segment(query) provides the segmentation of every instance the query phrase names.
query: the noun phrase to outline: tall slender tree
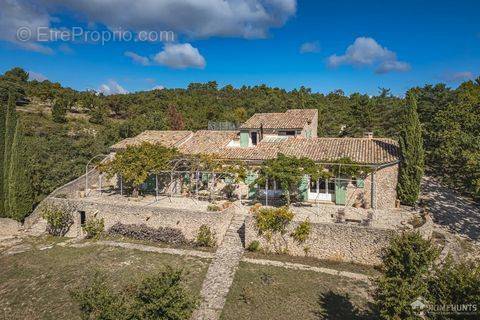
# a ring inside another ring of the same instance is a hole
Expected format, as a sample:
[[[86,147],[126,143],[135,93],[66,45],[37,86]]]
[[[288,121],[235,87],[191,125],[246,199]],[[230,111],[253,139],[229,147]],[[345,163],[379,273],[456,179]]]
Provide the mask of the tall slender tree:
[[[5,216],[4,205],[4,191],[3,176],[4,163],[5,141],[5,126],[6,110],[6,106],[3,101],[0,101],[0,175],[3,179],[0,179],[0,217],[4,217]]]
[[[399,179],[397,187],[398,197],[402,203],[409,205],[414,205],[418,198],[420,191],[420,185],[424,170],[424,152],[421,125],[419,119],[415,97],[411,93],[407,97],[407,104],[402,129],[401,129],[399,142],[401,154],[401,161],[399,173]]]
[[[10,167],[11,151],[11,147],[13,140],[14,135],[17,122],[16,111],[16,104],[15,106],[16,99],[15,95],[10,91],[8,102],[5,119],[5,135],[4,142],[3,175],[3,196],[4,194],[3,203],[3,208],[6,215],[8,215],[8,211],[9,203],[8,205],[9,189]]]
[[[26,146],[23,127],[17,120],[17,123],[11,150],[11,158],[9,170],[8,203],[8,216],[16,220],[21,221],[32,211],[34,200],[34,194],[31,182],[31,167],[29,154]]]

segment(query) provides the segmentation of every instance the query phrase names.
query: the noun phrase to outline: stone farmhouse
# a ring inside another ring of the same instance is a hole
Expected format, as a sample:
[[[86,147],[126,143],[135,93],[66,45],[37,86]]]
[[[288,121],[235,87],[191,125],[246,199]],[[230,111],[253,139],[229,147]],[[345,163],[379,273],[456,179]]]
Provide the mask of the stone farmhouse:
[[[391,209],[397,207],[396,190],[399,162],[399,147],[395,140],[384,138],[375,138],[372,133],[366,133],[363,138],[335,138],[317,137],[318,111],[315,109],[292,109],[282,113],[257,113],[240,126],[239,130],[221,131],[210,130],[190,131],[146,131],[135,137],[123,140],[111,147],[113,153],[123,149],[130,145],[136,145],[146,142],[175,148],[184,154],[210,154],[225,160],[241,160],[253,165],[260,165],[264,160],[276,158],[280,154],[301,158],[305,157],[327,166],[343,158],[348,158],[357,164],[371,168],[367,177],[352,179],[351,177],[339,176],[332,179],[322,179],[315,181],[305,176],[299,188],[300,199],[306,202],[316,202],[346,206],[351,206],[360,202],[364,208],[383,209]],[[257,186],[247,192],[250,198],[260,196],[272,198],[280,196],[282,191],[275,181],[269,181],[268,186]],[[247,178],[247,183],[254,182],[256,175],[252,171]]]

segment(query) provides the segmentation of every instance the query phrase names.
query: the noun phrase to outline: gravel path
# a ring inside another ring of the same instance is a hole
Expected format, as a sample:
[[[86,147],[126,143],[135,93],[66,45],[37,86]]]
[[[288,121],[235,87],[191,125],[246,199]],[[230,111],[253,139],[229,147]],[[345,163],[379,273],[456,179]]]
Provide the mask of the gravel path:
[[[437,180],[431,177],[425,177],[422,181],[422,195],[428,202],[429,211],[432,215],[434,223],[443,228],[476,241],[480,241],[480,205],[471,200],[444,186]]]

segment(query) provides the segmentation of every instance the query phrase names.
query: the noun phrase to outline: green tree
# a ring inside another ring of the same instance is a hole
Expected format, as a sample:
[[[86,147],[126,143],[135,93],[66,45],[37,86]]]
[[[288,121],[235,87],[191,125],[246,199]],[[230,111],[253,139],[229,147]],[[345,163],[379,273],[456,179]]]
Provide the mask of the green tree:
[[[5,217],[4,204],[4,183],[3,178],[5,154],[4,155],[5,149],[5,131],[6,109],[6,105],[0,99],[0,174],[2,178],[0,181],[0,217]]]
[[[198,299],[190,294],[186,289],[184,284],[182,271],[168,268],[165,271],[145,277],[141,282],[130,285],[117,291],[107,285],[100,275],[96,275],[93,283],[82,290],[77,291],[72,294],[75,300],[77,300],[84,319],[123,320],[131,319],[160,320],[185,320],[190,318],[193,311],[198,305]]]
[[[117,153],[114,159],[104,164],[100,168],[100,170],[107,173],[109,177],[111,177],[116,174],[120,174],[125,183],[132,185],[134,197],[138,195],[138,190],[141,184],[147,179],[149,174],[159,173],[159,172],[171,169],[171,160],[178,155],[177,149],[167,148],[160,145],[156,145],[148,143],[144,143],[138,146],[129,146],[125,149]]]
[[[414,205],[418,198],[420,191],[420,185],[424,170],[424,153],[421,126],[417,112],[416,101],[411,95],[407,99],[408,105],[405,111],[404,124],[400,134],[399,144],[401,153],[401,161],[397,189],[398,197],[402,203],[409,205]]]
[[[480,306],[480,265],[474,261],[463,261],[456,264],[450,255],[443,264],[438,266],[433,266],[432,275],[428,281],[429,294],[427,298],[430,303],[434,305],[471,305]],[[427,315],[432,319],[446,319],[445,315],[431,313]]]
[[[422,238],[419,233],[405,233],[392,239],[390,245],[384,253],[382,259],[383,263],[382,265],[383,275],[375,280],[376,286],[374,297],[381,318],[389,320],[403,319],[420,319],[415,310],[411,307],[411,303],[415,301],[418,297],[426,297],[428,293],[427,277],[431,266],[438,255],[437,250],[432,246],[431,242]]]
[[[62,99],[57,99],[54,104],[52,108],[52,119],[54,122],[61,123],[65,123],[66,121],[66,116],[68,107],[67,102],[66,100]]]
[[[16,98],[12,92],[9,97],[7,108],[7,113],[5,119],[5,136],[4,140],[5,144],[4,150],[3,173],[3,185],[4,201],[3,205],[5,213],[8,215],[9,203],[8,204],[9,194],[10,169],[11,157],[11,152],[13,140],[17,123],[16,108],[15,102]]]
[[[34,195],[31,180],[31,170],[30,155],[28,151],[23,133],[23,129],[21,124],[17,123],[16,129],[12,145],[9,177],[8,194],[8,216],[16,220],[21,221],[32,211],[34,202]]]

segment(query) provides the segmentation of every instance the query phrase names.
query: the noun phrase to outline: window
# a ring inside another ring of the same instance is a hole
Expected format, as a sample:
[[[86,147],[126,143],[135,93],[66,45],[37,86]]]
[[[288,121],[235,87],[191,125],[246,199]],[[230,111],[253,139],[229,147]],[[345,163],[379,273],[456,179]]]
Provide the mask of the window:
[[[310,179],[310,192],[313,193],[317,193],[317,185],[318,181],[317,181]]]
[[[278,131],[278,135],[281,136],[295,136],[295,131]]]
[[[319,193],[327,193],[326,185],[327,186],[325,179],[324,181],[324,179],[320,179],[319,184]]]
[[[251,132],[251,137],[252,143],[253,145],[257,145],[258,140],[257,137],[257,132]]]
[[[328,193],[331,194],[335,194],[335,181],[333,179],[329,179],[331,180],[328,180]]]

